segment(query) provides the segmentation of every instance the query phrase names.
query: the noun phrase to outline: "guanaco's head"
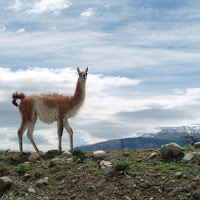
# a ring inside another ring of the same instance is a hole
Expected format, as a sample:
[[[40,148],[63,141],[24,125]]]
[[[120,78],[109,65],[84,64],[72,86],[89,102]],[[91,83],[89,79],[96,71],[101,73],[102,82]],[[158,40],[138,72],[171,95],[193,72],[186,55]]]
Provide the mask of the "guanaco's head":
[[[85,71],[80,71],[79,67],[77,67],[77,70],[79,75],[79,79],[84,80],[88,79],[87,78],[88,66]]]

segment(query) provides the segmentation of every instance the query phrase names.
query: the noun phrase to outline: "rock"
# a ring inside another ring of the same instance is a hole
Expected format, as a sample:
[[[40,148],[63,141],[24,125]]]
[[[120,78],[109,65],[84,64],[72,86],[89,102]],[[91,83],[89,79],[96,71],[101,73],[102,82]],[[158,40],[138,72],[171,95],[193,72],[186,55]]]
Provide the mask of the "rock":
[[[93,154],[93,158],[98,159],[102,159],[106,157],[106,152],[101,150],[97,151],[94,151]]]
[[[114,166],[106,166],[103,170],[104,175],[107,175],[114,172],[116,170],[112,167]]]
[[[44,180],[40,179],[40,180],[36,182],[36,186],[40,188],[44,186],[45,182],[44,184]]]
[[[39,153],[35,152],[36,153],[31,153],[31,154],[28,159],[28,160],[32,162],[36,162],[37,159],[38,161],[41,157]]]
[[[130,152],[126,151],[121,154],[126,157],[130,155]]]
[[[131,200],[128,196],[124,196],[123,199],[126,200]]]
[[[177,177],[181,177],[183,174],[183,172],[176,172],[174,175]]]
[[[21,197],[16,200],[25,200],[25,198],[23,197]]]
[[[61,162],[61,159],[59,158],[55,158],[51,160],[50,163],[50,167],[54,167],[55,166]]]
[[[137,185],[135,184],[133,184],[132,187],[134,190],[137,189]]]
[[[4,177],[0,177],[0,191],[3,191],[7,189],[11,186],[12,182],[12,181],[9,177],[5,176]]]
[[[148,158],[149,159],[155,158],[157,154],[157,153],[154,152],[153,154],[152,152]]]
[[[175,156],[175,157],[180,155],[182,152],[182,147],[175,143],[169,143],[171,144],[162,145],[160,150],[161,154],[162,157],[165,158],[170,158],[171,156]]]
[[[20,154],[14,154],[11,156],[11,160],[18,162],[20,161]]]
[[[23,177],[23,181],[28,181],[26,180],[30,179],[30,174],[25,174]]]
[[[67,162],[72,162],[73,160],[73,158],[67,158]]]
[[[70,152],[66,151],[62,153],[61,156],[61,157],[66,158],[71,158],[72,156],[72,154]]]
[[[184,162],[188,162],[190,161],[194,158],[194,154],[192,153],[188,153],[183,157],[182,161]]]
[[[45,185],[49,185],[49,178],[47,177],[44,178],[44,183]]]
[[[28,188],[28,192],[31,193],[35,193],[36,192],[35,189],[31,188]]]
[[[108,161],[102,160],[100,163],[101,169],[103,169],[107,166],[112,166],[112,163]]]
[[[196,199],[199,199],[200,197],[200,187],[197,189],[196,190],[193,194],[192,196]]]
[[[161,195],[163,192],[159,187],[158,191]]]
[[[58,156],[62,154],[62,151],[56,150],[49,150],[51,151],[47,151],[44,155],[45,158],[55,158],[53,157]]]
[[[195,148],[200,148],[200,142],[196,142],[194,145]]]

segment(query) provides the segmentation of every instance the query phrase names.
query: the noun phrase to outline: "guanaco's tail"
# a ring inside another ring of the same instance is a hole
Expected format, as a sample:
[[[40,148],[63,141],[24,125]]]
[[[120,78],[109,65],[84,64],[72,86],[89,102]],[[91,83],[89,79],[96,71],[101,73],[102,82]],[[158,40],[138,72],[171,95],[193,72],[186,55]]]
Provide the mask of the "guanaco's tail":
[[[13,99],[12,103],[17,107],[18,107],[18,104],[16,100],[18,99],[22,100],[26,97],[24,93],[20,93],[17,92],[13,93],[12,97]]]

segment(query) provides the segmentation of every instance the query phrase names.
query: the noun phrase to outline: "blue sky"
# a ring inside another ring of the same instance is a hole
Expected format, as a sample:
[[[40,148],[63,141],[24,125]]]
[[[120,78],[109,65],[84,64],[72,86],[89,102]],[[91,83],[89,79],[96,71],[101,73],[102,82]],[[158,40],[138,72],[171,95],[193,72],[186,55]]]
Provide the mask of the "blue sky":
[[[17,135],[16,133],[20,123],[20,117],[16,108],[10,104],[12,92],[18,90],[28,94],[44,92],[59,92],[63,94],[72,94],[75,86],[77,77],[76,68],[78,66],[83,69],[89,66],[89,74],[87,82],[87,96],[85,104],[79,115],[70,121],[75,133],[75,145],[89,144],[103,140],[137,136],[143,133],[149,133],[158,131],[159,127],[191,125],[199,124],[200,114],[200,87],[200,69],[199,65],[200,61],[199,45],[200,41],[200,2],[196,0],[187,1],[183,0],[170,0],[166,1],[156,0],[125,0],[121,1],[115,0],[74,1],[66,0],[9,0],[1,1],[0,14],[0,119],[0,138],[3,143],[2,148],[18,149]],[[38,122],[34,136],[39,148],[43,150],[57,147],[56,124],[49,126]],[[63,147],[69,148],[69,140],[66,133],[63,139]],[[27,139],[25,139],[25,148],[32,151],[32,147]]]

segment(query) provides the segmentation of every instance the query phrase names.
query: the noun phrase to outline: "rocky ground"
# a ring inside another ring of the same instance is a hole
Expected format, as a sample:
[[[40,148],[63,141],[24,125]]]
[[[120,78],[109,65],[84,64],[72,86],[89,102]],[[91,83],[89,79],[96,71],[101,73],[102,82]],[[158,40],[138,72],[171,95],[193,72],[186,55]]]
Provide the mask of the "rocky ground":
[[[50,151],[40,155],[36,153],[32,154],[28,153],[21,155],[16,152],[0,152],[0,195],[1,199],[7,200],[11,199],[16,200],[99,200],[125,200],[136,199],[141,200],[145,199],[152,200],[177,200],[200,199],[200,149],[192,146],[188,146],[183,148],[180,152],[175,155],[166,156],[166,150],[163,155],[161,149],[139,150],[130,150],[99,152],[99,154],[93,155],[93,152],[83,153],[77,150],[71,154],[66,152],[63,154],[57,151]]]

